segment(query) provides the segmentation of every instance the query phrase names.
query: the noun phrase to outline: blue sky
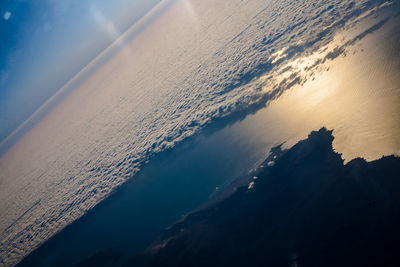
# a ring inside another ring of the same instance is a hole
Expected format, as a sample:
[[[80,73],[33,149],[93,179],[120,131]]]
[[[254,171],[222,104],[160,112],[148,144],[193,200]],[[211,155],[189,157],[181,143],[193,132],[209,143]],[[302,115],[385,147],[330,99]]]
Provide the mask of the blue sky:
[[[61,87],[122,33],[156,5],[161,0],[61,0],[1,0],[0,5],[0,136],[0,142]]]

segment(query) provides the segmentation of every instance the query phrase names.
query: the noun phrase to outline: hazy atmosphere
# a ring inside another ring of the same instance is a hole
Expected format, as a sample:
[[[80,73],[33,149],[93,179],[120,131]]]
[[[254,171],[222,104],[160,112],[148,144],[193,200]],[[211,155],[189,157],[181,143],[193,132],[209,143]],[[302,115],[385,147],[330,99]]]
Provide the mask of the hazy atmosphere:
[[[295,1],[234,0],[224,1],[199,0],[35,1],[6,1],[0,5],[0,47],[0,266],[109,266],[233,266],[232,255],[237,255],[236,266],[247,265],[245,260],[254,251],[260,254],[248,261],[249,266],[336,266],[366,266],[356,259],[364,251],[373,251],[370,263],[392,267],[391,251],[399,246],[386,236],[399,234],[392,227],[399,218],[386,210],[400,211],[396,196],[398,174],[400,147],[400,4],[396,1],[363,0]],[[360,232],[343,232],[346,227],[363,224],[348,215],[353,206],[368,225],[380,228],[376,237],[369,236],[370,231],[360,226]],[[354,203],[351,196],[359,194],[359,206],[377,203],[370,215]],[[314,257],[317,245],[324,238],[330,240],[326,252]],[[372,246],[373,239],[388,245],[386,254]],[[354,244],[352,252],[342,251],[339,245],[344,240]],[[307,229],[307,218],[315,218],[315,231]],[[334,226],[329,223],[332,214],[336,214],[339,223]],[[330,234],[318,237],[317,228]],[[385,168],[387,180],[382,181],[380,174]],[[250,234],[249,229],[271,234]],[[215,252],[212,248],[217,244],[225,248]],[[272,217],[266,221],[262,214],[267,211]],[[336,195],[342,196],[342,203],[333,201]],[[388,224],[375,223],[373,215]],[[337,251],[338,261],[328,261]],[[286,217],[279,213],[279,207],[288,212]],[[238,213],[248,220],[236,221]],[[311,184],[306,178],[321,179]],[[297,172],[285,172],[288,165]],[[290,218],[296,226],[286,223]]]

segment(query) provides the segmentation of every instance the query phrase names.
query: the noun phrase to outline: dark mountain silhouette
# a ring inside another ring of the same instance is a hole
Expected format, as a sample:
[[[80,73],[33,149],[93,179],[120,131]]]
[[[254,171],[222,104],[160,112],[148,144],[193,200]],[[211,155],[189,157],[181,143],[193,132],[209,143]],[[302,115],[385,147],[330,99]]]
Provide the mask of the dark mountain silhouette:
[[[273,149],[270,155],[255,174],[259,178],[252,181],[255,185],[238,187],[232,195],[191,214],[165,231],[148,249],[126,262],[126,266],[399,266],[400,212],[400,158],[393,156],[383,157],[377,161],[367,162],[359,157],[344,165],[341,155],[332,149],[333,133],[323,128],[318,131],[311,132],[307,139],[301,141],[288,150],[282,151],[280,146]]]

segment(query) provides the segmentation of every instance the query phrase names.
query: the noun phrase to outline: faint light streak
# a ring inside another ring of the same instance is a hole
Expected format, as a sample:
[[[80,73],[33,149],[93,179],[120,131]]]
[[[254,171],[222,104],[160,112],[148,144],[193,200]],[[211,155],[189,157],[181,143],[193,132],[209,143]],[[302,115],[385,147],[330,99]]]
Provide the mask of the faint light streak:
[[[117,31],[113,22],[105,17],[104,15],[96,6],[93,5],[90,7],[90,11],[97,24],[112,38],[115,39],[117,39],[120,35]]]
[[[191,2],[191,0],[181,0],[181,1],[183,4],[186,10],[187,14],[188,14],[192,17],[195,17],[196,16],[193,6]]]
[[[113,21],[105,17],[101,10],[96,7],[97,6],[92,5],[90,8],[91,15],[92,15],[95,21],[100,27],[103,31],[105,31],[109,37],[113,40],[113,44],[114,44],[122,48],[123,48],[124,53],[126,53],[126,57],[129,58],[131,57],[131,53],[130,49],[128,45],[126,45],[125,38],[119,38],[123,35],[122,34],[118,32]]]

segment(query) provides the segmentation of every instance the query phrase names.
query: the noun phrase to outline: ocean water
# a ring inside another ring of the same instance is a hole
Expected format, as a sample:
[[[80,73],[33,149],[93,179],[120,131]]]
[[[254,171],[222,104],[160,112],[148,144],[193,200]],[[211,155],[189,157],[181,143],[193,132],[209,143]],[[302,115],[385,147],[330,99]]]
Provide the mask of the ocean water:
[[[54,266],[67,266],[101,252],[118,257],[122,261],[150,244],[162,230],[189,212],[201,206],[222,191],[234,180],[245,176],[265,159],[271,147],[285,142],[284,147],[289,147],[301,139],[305,138],[310,131],[325,126],[335,131],[334,147],[347,161],[356,157],[363,157],[369,160],[377,159],[384,155],[395,154],[400,155],[400,144],[398,138],[400,131],[399,105],[400,101],[400,56],[398,52],[400,33],[397,29],[400,21],[392,12],[385,11],[355,22],[349,27],[337,32],[330,44],[288,65],[306,67],[332,51],[358,36],[357,41],[347,44],[338,55],[320,64],[318,69],[303,82],[297,84],[257,111],[225,121],[219,121],[207,128],[200,134],[153,158],[136,177],[82,218],[64,230],[31,255],[24,263]]]
[[[55,234],[79,218],[127,181],[130,182],[95,209],[44,246],[44,263],[64,262],[67,258],[74,261],[98,251],[114,249],[129,252],[145,247],[159,231],[201,204],[235,178],[246,173],[266,156],[270,147],[285,141],[288,147],[311,130],[324,126],[335,129],[335,147],[347,160],[358,155],[371,159],[386,154],[399,153],[398,133],[399,74],[397,22],[397,3],[374,1],[275,2],[255,1],[235,1],[216,3],[212,1],[178,1],[147,29],[103,65],[90,77],[71,93],[0,159],[0,257],[3,264],[12,265]],[[205,128],[206,132],[174,148],[178,144]]]

